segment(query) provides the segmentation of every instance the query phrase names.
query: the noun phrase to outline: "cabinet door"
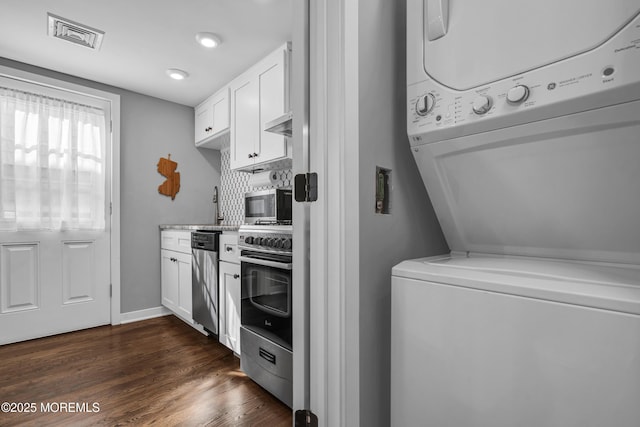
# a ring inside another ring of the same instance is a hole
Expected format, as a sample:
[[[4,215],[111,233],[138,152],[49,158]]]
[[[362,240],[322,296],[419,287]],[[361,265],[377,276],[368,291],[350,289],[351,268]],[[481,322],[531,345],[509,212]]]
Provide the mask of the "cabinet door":
[[[211,104],[213,112],[213,127],[212,134],[216,135],[229,129],[229,112],[230,108],[229,101],[229,88],[227,87],[213,95]]]
[[[211,97],[195,108],[194,133],[196,144],[213,134],[213,117],[214,111]]]
[[[191,254],[181,253],[173,253],[177,263],[178,291],[178,303],[176,312],[187,320],[192,321],[192,259]]]
[[[230,164],[231,170],[248,166],[254,164],[254,155],[255,149],[258,145],[260,120],[259,115],[258,84],[256,78],[252,75],[246,74],[232,82],[231,91],[231,102],[232,114],[231,121]]]
[[[240,339],[240,313],[241,309],[240,304],[241,300],[240,287],[240,265],[222,261],[219,264],[219,275],[221,302],[220,307],[220,329],[219,338],[220,342],[232,350],[237,354],[241,354]]]
[[[259,87],[259,102],[260,132],[259,145],[256,150],[257,155],[255,162],[260,163],[284,157],[286,153],[286,140],[284,136],[265,131],[266,123],[275,119],[286,113],[288,108],[287,95],[287,82],[288,50],[284,48],[273,53],[263,61],[257,75]]]
[[[164,306],[175,312],[177,308],[179,299],[178,282],[178,266],[175,255],[178,253],[162,249],[161,252],[161,299]]]

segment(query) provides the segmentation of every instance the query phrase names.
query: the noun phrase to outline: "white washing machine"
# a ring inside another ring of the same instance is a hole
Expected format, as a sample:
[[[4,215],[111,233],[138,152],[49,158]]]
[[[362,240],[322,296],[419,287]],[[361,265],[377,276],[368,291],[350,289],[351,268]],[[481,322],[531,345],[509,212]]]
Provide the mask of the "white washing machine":
[[[391,421],[393,426],[621,426],[640,427],[640,1],[518,0],[407,0],[407,119],[411,149],[452,252],[444,256],[405,261],[392,269]]]

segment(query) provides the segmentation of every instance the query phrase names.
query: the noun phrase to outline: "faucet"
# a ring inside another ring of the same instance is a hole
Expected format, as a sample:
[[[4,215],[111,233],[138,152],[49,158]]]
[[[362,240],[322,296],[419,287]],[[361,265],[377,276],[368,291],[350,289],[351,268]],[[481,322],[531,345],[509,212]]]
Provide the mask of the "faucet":
[[[218,187],[214,186],[213,200],[212,201],[214,205],[214,225],[219,225],[222,220],[224,220],[224,219],[221,215],[220,217],[219,206],[219,200]]]

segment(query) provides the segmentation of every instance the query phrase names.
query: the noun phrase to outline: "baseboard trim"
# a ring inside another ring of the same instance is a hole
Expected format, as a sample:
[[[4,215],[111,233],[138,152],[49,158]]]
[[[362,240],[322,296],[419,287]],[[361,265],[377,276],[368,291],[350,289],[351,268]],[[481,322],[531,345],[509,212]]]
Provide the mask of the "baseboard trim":
[[[170,310],[163,306],[157,307],[135,311],[125,313],[121,313],[120,319],[120,323],[123,324],[135,322],[168,315],[173,314]]]

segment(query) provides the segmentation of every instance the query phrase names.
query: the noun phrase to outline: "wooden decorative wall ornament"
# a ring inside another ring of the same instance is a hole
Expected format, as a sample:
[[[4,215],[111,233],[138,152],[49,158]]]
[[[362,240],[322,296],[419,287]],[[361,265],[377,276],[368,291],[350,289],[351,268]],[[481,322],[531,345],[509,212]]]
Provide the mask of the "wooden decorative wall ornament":
[[[176,195],[179,191],[180,187],[180,172],[175,172],[178,166],[177,162],[172,161],[169,153],[168,158],[160,158],[157,167],[157,171],[162,175],[167,178],[158,188],[158,192],[166,196],[170,196],[173,201]]]

